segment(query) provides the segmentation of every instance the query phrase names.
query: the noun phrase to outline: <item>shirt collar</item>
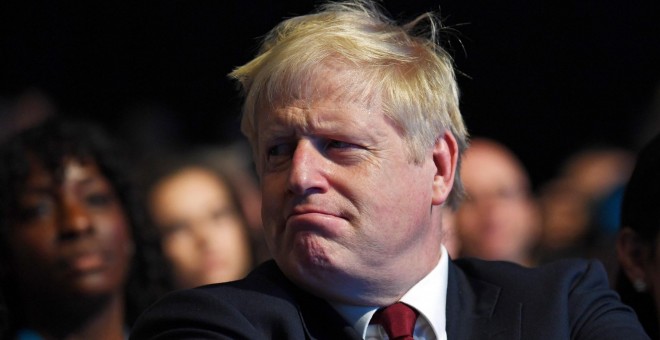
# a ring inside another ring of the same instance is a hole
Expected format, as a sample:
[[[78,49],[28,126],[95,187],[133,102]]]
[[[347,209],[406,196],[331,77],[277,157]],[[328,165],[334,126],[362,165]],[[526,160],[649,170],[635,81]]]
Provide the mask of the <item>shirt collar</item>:
[[[448,254],[446,249],[443,245],[440,259],[436,267],[421,280],[410,289],[400,300],[413,307],[430,323],[436,336],[445,332],[446,320],[446,299],[448,268]],[[366,330],[373,315],[380,306],[356,306],[340,304],[330,302],[334,309],[364,338],[366,334]]]

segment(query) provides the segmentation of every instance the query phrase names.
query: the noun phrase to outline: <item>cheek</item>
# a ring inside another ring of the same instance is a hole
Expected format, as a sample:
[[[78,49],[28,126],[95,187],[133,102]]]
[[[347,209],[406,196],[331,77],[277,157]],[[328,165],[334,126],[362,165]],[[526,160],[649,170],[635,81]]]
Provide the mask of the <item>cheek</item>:
[[[127,244],[132,242],[132,237],[129,230],[128,222],[124,217],[120,217],[112,221],[114,228],[111,230],[114,230],[114,240],[119,244]]]
[[[25,262],[31,266],[50,263],[56,256],[55,240],[56,236],[55,229],[47,227],[39,227],[31,226],[27,227],[19,226],[23,229],[10,235],[11,240],[9,245],[14,258],[19,267],[24,266]]]
[[[401,207],[400,211],[411,211],[407,209],[417,209],[421,208],[430,211],[432,203],[433,187],[433,172],[429,171],[427,166],[420,166],[407,164],[397,166],[394,170],[389,173],[382,171],[382,174],[376,176],[370,175],[370,180],[364,185],[359,188],[369,195],[367,199],[372,201],[375,196],[371,193],[377,193],[386,200],[382,205],[385,211],[394,207]]]
[[[282,188],[282,185],[278,184],[281,182],[277,176],[269,175],[264,178],[264,182],[262,186],[262,213],[272,211],[278,209],[283,199],[282,195],[286,192],[286,188]]]
[[[105,214],[102,214],[95,217],[93,222],[98,229],[100,234],[103,234],[102,241],[112,248],[117,253],[122,253],[126,255],[126,258],[130,258],[133,253],[133,240],[130,231],[129,221],[127,219],[122,209],[116,208]]]
[[[456,216],[456,224],[461,227],[459,229],[465,233],[472,231],[477,228],[474,226],[477,225],[476,218],[478,215],[477,211],[473,208],[464,203],[464,205],[457,211]]]
[[[262,222],[266,238],[272,238],[276,232],[277,225],[284,223],[283,213],[284,208],[283,205],[285,202],[285,194],[287,189],[278,184],[279,179],[272,175],[264,177],[262,188],[263,192],[262,198],[261,209]]]
[[[246,228],[239,224],[238,224],[232,229],[231,235],[228,235],[228,239],[230,240],[230,249],[234,250],[229,254],[236,254],[237,257],[245,257],[249,256],[251,250],[250,247],[251,247],[246,229]]]
[[[191,262],[194,256],[195,250],[192,246],[192,242],[189,237],[187,237],[184,235],[175,235],[177,234],[169,236],[163,240],[163,249],[166,257],[172,262],[176,264],[180,264],[184,263]]]

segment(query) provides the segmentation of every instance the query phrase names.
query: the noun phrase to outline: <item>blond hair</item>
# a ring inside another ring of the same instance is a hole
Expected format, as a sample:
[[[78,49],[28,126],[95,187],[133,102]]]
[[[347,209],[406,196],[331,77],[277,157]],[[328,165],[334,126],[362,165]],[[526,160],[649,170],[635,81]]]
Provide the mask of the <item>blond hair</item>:
[[[451,56],[436,42],[440,24],[432,13],[426,13],[404,25],[399,25],[384,15],[373,1],[357,0],[353,1],[326,3],[316,13],[287,19],[274,28],[265,38],[257,57],[230,73],[231,77],[239,81],[244,91],[245,97],[241,127],[242,131],[254,146],[257,138],[256,118],[257,110],[265,105],[273,105],[275,101],[286,101],[305,91],[304,86],[315,76],[323,65],[330,62],[344,64],[359,74],[364,96],[380,95],[383,112],[398,128],[407,144],[412,162],[419,163],[424,155],[448,129],[455,137],[459,147],[459,159],[467,144],[467,133],[459,109],[459,94]],[[453,190],[448,202],[453,206],[463,190],[457,170]],[[428,28],[425,34],[419,28],[424,22]]]

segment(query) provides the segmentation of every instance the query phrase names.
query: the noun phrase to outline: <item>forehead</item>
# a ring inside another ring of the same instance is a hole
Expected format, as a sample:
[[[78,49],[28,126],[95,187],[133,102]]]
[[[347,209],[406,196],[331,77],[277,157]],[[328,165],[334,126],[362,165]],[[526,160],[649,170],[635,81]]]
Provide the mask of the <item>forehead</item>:
[[[261,97],[258,106],[263,111],[270,111],[274,108],[288,106],[292,104],[303,107],[312,103],[324,101],[365,106],[371,108],[380,103],[380,91],[368,81],[366,73],[355,66],[350,66],[340,60],[332,59],[322,62],[318,66],[305,70],[301,70],[288,75],[281,75],[272,79],[266,90],[267,94]]]
[[[48,168],[43,162],[33,157],[29,162],[29,171],[25,182],[27,186],[44,185],[62,185],[73,182],[79,182],[90,178],[97,177],[105,178],[95,161],[88,159],[83,160],[73,157],[65,157],[56,166]]]
[[[197,214],[207,214],[209,210],[214,210],[219,207],[234,206],[233,198],[227,184],[211,171],[203,168],[191,167],[179,171],[164,179],[154,187],[149,196],[149,207],[156,218],[174,218],[179,217],[183,218]]]
[[[510,185],[524,185],[526,181],[524,171],[516,159],[505,150],[485,144],[476,144],[468,150],[464,156],[461,173],[462,180],[468,189],[477,189],[490,185],[500,185],[506,183]]]
[[[170,191],[175,195],[180,196],[178,191],[188,190],[205,194],[210,193],[219,194],[224,196],[229,195],[229,187],[223,178],[209,169],[195,166],[187,167],[175,172],[170,175],[165,177],[155,186],[153,191],[160,194]]]

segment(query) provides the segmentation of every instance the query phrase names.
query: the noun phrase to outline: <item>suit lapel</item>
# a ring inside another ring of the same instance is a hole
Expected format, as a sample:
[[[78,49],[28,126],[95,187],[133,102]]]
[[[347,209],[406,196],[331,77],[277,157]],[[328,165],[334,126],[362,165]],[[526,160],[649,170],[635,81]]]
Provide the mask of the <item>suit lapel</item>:
[[[316,339],[320,340],[329,339],[346,339],[361,340],[362,338],[326,301],[305,292],[297,288],[296,298],[300,307],[299,312],[306,333],[309,339]]]
[[[458,266],[462,264],[449,261],[447,296],[447,339],[520,339],[520,326],[522,305],[516,303],[506,304],[500,300],[501,287],[495,285],[470,276],[469,262],[464,269]]]
[[[522,304],[501,299],[501,287],[479,279],[471,273],[472,269],[469,261],[453,261],[449,260],[448,272],[447,303],[446,310],[446,328],[448,339],[455,340],[472,339],[476,340],[489,339],[515,340],[520,338]],[[331,339],[362,339],[360,335],[325,301],[298,288],[280,274],[295,297],[302,325],[308,339],[320,340]]]
[[[261,266],[261,270],[268,279],[273,281],[275,286],[283,288],[293,299],[292,303],[296,306],[302,327],[306,335],[306,339],[321,340],[329,339],[340,340],[340,339],[359,340],[363,339],[357,333],[326,301],[306,292],[298,287],[286,278],[275,262],[272,260]]]

